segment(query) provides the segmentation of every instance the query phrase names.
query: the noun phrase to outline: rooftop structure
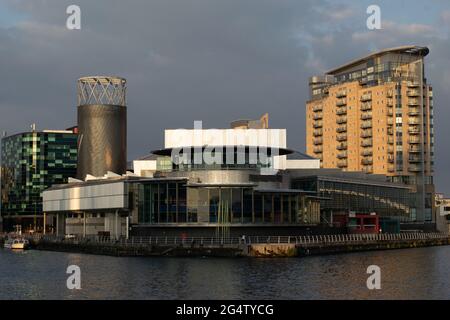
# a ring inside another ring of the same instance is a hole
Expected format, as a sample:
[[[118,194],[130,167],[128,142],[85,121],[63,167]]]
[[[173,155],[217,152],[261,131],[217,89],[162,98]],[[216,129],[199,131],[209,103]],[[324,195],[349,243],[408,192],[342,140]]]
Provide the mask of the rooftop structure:
[[[126,80],[124,78],[105,76],[94,76],[92,77],[83,77],[78,80],[78,122],[79,138],[78,145],[79,151],[77,177],[82,180],[88,175],[100,176],[105,174],[106,172],[111,171],[121,174],[125,173],[127,168],[127,150],[126,146],[127,138]]]

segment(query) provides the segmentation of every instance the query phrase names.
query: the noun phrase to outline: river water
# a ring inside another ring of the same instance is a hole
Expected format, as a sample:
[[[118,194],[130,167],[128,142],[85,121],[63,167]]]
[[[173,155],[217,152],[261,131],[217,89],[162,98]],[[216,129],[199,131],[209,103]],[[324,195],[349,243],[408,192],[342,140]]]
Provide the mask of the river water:
[[[450,246],[434,247],[386,251],[380,251],[299,258],[161,258],[127,258],[56,252],[34,251],[14,252],[0,248],[0,299],[219,299],[450,299]],[[372,264],[381,267],[381,290],[368,290],[366,284],[368,276],[366,268]],[[67,290],[66,281],[69,276],[66,272],[68,265],[78,265],[81,271],[81,290]]]

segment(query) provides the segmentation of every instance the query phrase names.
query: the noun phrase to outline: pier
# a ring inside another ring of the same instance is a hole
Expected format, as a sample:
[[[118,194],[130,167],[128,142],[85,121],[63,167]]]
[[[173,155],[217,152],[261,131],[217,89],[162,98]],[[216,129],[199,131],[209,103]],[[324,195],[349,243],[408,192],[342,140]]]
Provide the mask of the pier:
[[[103,237],[75,237],[67,238],[51,235],[37,235],[28,237],[34,249],[41,250],[71,252],[117,256],[178,256],[187,257],[191,256],[238,257],[292,257],[356,252],[361,251],[399,249],[444,245],[450,245],[450,239],[447,234],[435,233],[402,233],[398,234],[355,234],[300,236],[271,236],[267,237],[251,236],[244,238],[233,237],[227,238],[209,238],[205,237],[199,238],[163,237],[133,237],[128,239],[122,238],[117,240]]]

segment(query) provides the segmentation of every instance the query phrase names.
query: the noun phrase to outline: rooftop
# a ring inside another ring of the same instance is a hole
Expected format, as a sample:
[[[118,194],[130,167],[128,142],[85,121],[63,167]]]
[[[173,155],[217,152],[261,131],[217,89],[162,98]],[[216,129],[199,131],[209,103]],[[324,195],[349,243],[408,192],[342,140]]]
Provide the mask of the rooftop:
[[[392,48],[384,49],[380,51],[374,52],[368,55],[349,62],[325,73],[329,75],[333,75],[338,73],[345,69],[352,67],[361,63],[369,59],[390,53],[407,54],[419,56],[425,57],[424,56],[428,55],[429,51],[428,47],[415,46],[409,45],[407,46],[401,46]]]

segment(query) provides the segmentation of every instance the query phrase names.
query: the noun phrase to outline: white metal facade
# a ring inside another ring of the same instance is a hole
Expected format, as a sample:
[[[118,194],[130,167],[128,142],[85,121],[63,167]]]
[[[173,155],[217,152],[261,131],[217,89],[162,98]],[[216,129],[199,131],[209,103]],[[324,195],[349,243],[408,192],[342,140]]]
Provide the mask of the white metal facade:
[[[118,209],[124,209],[128,208],[128,186],[123,182],[117,182],[113,183],[108,183],[82,186],[43,191],[43,209],[46,213],[66,211],[72,211]]]

